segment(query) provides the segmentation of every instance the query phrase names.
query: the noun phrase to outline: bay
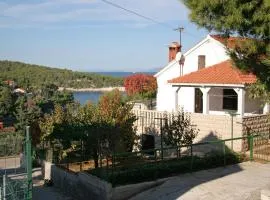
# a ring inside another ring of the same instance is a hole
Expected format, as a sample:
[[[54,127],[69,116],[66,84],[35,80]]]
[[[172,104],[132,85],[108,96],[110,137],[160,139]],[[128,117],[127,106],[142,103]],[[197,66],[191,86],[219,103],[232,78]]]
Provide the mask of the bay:
[[[120,77],[125,77],[139,73],[147,74],[152,75],[153,75],[157,72],[95,72],[95,73],[107,76]]]
[[[81,104],[86,104],[88,101],[96,104],[101,96],[105,93],[103,92],[92,91],[90,92],[73,92],[74,98],[77,101]],[[125,77],[136,74],[137,73],[141,73],[139,72],[104,72],[95,72],[95,73],[108,76],[119,77]],[[155,72],[140,72],[142,73],[151,75],[155,74]]]
[[[83,104],[81,105],[88,103],[86,102],[90,102],[96,104],[98,101],[100,96],[101,96],[105,93],[103,92],[73,92],[74,98],[77,101],[81,104]]]

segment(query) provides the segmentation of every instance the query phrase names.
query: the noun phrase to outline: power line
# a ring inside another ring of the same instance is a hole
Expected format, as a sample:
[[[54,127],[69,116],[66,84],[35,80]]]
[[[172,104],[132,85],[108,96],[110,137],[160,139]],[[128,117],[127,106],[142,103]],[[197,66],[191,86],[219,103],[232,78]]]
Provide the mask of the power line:
[[[156,24],[158,24],[164,27],[168,28],[172,30],[179,31],[180,33],[180,45],[181,43],[182,38],[182,33],[185,34],[186,34],[195,38],[197,38],[194,34],[190,34],[192,33],[186,31],[183,27],[178,27],[176,30],[171,24],[163,22],[161,22],[155,19],[141,14],[137,12],[130,9],[124,7],[120,5],[115,3],[108,0],[100,0],[103,2],[116,8],[120,9],[137,16],[152,22]]]
[[[150,21],[168,28],[173,29],[173,25],[172,27],[170,24],[162,22],[159,21],[154,19],[147,16],[145,16],[139,13],[132,10],[126,8],[120,5],[107,0],[100,0],[103,2],[112,6],[123,10],[130,13],[142,18],[143,18]]]

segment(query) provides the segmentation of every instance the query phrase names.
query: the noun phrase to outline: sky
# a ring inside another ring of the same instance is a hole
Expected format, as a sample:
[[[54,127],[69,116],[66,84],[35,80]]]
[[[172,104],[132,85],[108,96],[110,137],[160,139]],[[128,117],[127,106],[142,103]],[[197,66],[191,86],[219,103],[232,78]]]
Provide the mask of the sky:
[[[80,71],[130,71],[134,72],[143,71],[149,71],[164,67],[168,62],[168,44],[174,41],[179,41],[179,32],[172,30],[180,26],[184,26],[184,31],[182,37],[182,52],[186,51],[205,37],[208,33],[206,30],[198,28],[195,24],[191,23],[188,17],[189,11],[180,0],[108,0],[128,9],[153,19],[162,23],[157,23],[147,20],[105,3],[100,0],[0,0],[0,60],[8,60],[17,61],[54,67],[65,68]]]

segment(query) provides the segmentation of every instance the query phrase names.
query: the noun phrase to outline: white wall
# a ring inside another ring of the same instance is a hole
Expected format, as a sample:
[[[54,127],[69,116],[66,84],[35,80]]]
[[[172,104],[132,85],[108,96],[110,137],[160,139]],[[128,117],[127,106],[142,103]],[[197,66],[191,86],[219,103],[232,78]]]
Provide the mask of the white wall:
[[[179,76],[180,76],[180,65],[175,61],[170,62],[172,63],[168,63],[173,67],[171,67],[159,76],[157,78],[158,89],[157,96],[157,110],[162,111],[173,111],[175,108],[175,92],[177,88],[173,88],[169,83],[168,85],[168,80],[175,78]]]
[[[185,53],[185,63],[183,69],[183,73],[184,75],[198,70],[198,55],[206,55],[206,67],[216,64],[229,59],[229,57],[226,52],[226,50],[223,45],[215,40],[208,35],[207,38],[196,48],[192,50],[192,49]],[[163,71],[160,75],[157,76],[158,89],[157,98],[157,111],[170,111],[175,110],[175,94],[176,88],[172,88],[170,84],[169,85],[167,81],[180,76],[180,65],[175,61],[173,61],[167,65],[171,66],[166,66],[167,70]],[[181,108],[182,106],[185,111],[194,112],[194,88],[189,88],[185,87],[180,89],[179,93],[178,104]]]

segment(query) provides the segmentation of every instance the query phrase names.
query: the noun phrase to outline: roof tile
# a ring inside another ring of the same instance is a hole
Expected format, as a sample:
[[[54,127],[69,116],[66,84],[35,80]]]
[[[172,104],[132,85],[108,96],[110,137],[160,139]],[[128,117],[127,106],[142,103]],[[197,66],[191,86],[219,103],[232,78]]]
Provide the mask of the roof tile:
[[[168,81],[170,83],[184,83],[203,84],[251,84],[256,82],[256,77],[254,74],[248,73],[243,72],[233,66],[233,64],[231,60],[227,60],[225,61],[206,68],[204,68],[195,72],[190,73]]]

